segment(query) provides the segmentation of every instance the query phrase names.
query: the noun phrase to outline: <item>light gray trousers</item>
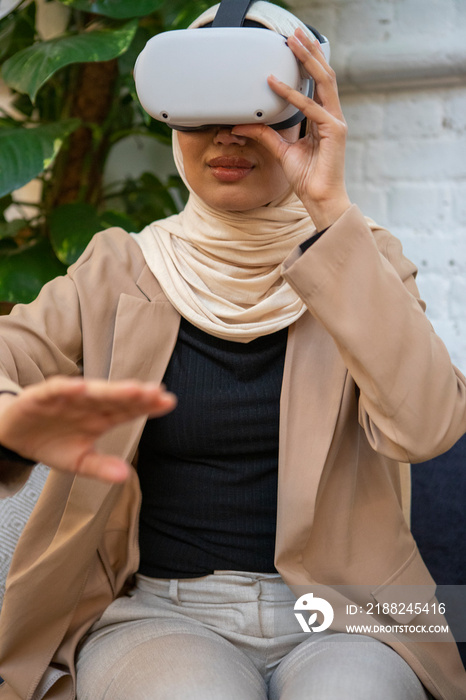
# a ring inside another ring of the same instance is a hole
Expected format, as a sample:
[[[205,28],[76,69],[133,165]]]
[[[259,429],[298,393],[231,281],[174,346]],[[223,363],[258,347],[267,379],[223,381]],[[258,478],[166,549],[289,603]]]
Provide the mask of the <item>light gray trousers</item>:
[[[109,606],[79,649],[77,666],[78,700],[414,700],[425,700],[429,697],[417,677],[405,661],[387,645],[370,637],[333,632],[305,633],[301,629],[292,610],[296,598],[278,575],[220,571],[202,578],[173,580],[138,577],[135,589]]]

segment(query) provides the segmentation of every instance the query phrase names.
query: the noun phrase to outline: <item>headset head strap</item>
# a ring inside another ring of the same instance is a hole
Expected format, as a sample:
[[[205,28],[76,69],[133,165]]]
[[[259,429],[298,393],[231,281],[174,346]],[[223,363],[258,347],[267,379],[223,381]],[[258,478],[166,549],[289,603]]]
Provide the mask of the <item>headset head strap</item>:
[[[239,27],[243,26],[244,19],[252,0],[222,0],[212,24],[212,27]]]

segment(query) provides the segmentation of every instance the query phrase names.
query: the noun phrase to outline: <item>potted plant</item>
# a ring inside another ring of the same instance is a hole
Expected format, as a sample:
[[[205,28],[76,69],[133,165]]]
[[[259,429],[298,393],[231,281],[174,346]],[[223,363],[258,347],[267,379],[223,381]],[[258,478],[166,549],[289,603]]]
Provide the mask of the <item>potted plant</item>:
[[[108,184],[104,176],[109,156],[122,140],[137,135],[168,144],[170,140],[169,128],[147,117],[140,106],[135,92],[132,74],[135,59],[147,40],[157,32],[184,27],[211,3],[203,0],[54,0],[66,8],[63,32],[52,38],[45,38],[39,34],[37,18],[39,0],[28,1],[0,0],[0,62],[2,78],[11,96],[9,105],[0,109],[0,299],[5,313],[13,303],[31,301],[46,281],[62,273],[79,255],[96,231],[116,224],[137,232],[149,222],[176,212],[187,196],[181,180],[173,175],[162,181],[155,169]],[[38,195],[31,201],[23,201],[14,193],[33,179],[38,183]]]

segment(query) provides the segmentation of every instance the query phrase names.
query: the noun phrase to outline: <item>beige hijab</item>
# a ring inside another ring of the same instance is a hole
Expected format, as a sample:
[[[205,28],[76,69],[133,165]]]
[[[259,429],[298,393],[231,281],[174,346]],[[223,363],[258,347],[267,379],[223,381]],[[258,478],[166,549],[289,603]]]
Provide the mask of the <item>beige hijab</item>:
[[[181,153],[176,132],[173,132],[173,149],[176,166],[190,192],[186,208],[179,214],[153,223],[138,234],[132,234],[143,252],[147,263],[173,306],[194,325],[217,337],[243,342],[268,334],[288,326],[298,319],[305,311],[304,303],[283,279],[280,272],[281,266],[288,254],[301,242],[313,234],[315,228],[307,211],[291,189],[280,198],[264,206],[244,212],[233,212],[214,209],[203,202],[193,191],[186,180]],[[267,27],[288,36],[299,26],[308,31],[294,15],[272,4],[260,1],[254,3],[246,15],[248,19],[259,21]],[[203,13],[191,26],[196,27],[212,20],[218,10],[216,6]]]

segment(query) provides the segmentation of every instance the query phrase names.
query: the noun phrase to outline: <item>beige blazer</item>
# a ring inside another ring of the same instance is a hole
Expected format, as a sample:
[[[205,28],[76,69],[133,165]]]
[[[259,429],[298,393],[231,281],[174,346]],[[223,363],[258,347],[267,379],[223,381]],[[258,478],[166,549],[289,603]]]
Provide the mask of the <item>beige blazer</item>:
[[[403,257],[399,242],[383,229],[371,230],[357,208],[352,206],[303,256],[296,250],[284,263],[283,274],[310,309],[289,329],[281,401],[281,409],[276,567],[298,595],[313,581],[332,586],[364,586],[371,602],[390,600],[390,584],[418,586],[416,602],[430,601],[436,588],[421,558],[402,513],[399,462],[423,461],[448,449],[466,430],[466,379],[451,366],[448,353],[425,317],[414,282],[415,267]],[[119,595],[138,565],[137,525],[140,495],[136,471],[124,486],[114,486],[52,472],[14,554],[0,621],[0,700],[39,699],[71,700],[74,696],[74,657],[77,643],[110,602]],[[0,390],[27,385],[53,373],[161,381],[178,335],[179,317],[147,267],[137,244],[120,229],[98,234],[68,275],[48,284],[33,304],[16,308],[11,316],[0,319]],[[454,643],[417,642],[395,636],[388,642],[403,656],[436,698],[458,700],[466,698],[466,676]],[[143,418],[109,433],[100,447],[133,460],[144,424]]]

